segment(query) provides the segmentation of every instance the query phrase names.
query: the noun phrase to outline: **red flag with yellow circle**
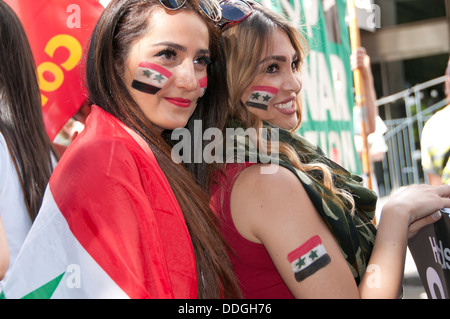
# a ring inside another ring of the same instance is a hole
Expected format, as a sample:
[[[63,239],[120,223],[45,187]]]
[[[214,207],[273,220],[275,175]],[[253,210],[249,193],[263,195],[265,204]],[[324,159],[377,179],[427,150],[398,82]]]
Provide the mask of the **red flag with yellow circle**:
[[[96,23],[104,9],[102,5],[96,0],[4,0],[17,14],[25,29],[35,60],[41,95],[44,121],[48,135],[52,141],[64,125],[78,110],[85,101],[87,96],[84,84],[84,73],[83,54]]]

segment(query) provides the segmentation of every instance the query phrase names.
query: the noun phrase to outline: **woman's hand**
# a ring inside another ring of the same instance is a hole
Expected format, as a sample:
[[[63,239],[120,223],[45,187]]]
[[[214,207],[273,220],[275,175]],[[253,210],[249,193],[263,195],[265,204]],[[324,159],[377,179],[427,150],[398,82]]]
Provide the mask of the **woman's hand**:
[[[365,48],[361,47],[355,51],[351,53],[350,59],[352,71],[359,69],[361,70],[364,76],[367,76],[370,72],[371,74],[371,62],[370,57],[367,53]]]
[[[408,230],[408,238],[412,237],[422,228],[439,220],[441,216],[439,210],[450,205],[450,185],[435,186],[427,185],[411,185],[391,197],[387,204],[383,208],[382,214],[386,213],[393,214],[401,214],[407,220]]]

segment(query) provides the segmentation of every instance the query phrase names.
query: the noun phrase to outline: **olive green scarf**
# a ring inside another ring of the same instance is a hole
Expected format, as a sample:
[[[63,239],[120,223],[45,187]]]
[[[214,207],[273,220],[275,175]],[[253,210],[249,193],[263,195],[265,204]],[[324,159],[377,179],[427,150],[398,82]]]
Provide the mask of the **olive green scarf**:
[[[288,143],[295,149],[302,163],[320,163],[325,164],[331,169],[335,186],[346,190],[353,196],[355,203],[355,212],[351,214],[350,204],[344,209],[331,200],[331,192],[320,182],[324,179],[320,170],[315,170],[308,172],[301,171],[293,166],[285,156],[278,154],[267,155],[263,152],[258,152],[247,137],[235,139],[234,146],[235,154],[242,154],[245,148],[245,160],[252,162],[254,158],[258,163],[274,163],[275,156],[278,164],[292,171],[299,179],[318,212],[327,225],[334,236],[351,270],[358,285],[366,269],[375,240],[376,229],[372,222],[374,217],[377,198],[376,193],[362,186],[362,178],[352,174],[326,157],[322,150],[309,142],[304,138],[296,134],[264,122],[264,127],[272,138],[277,135],[280,142]],[[228,127],[235,129],[244,127],[238,122],[233,120],[228,122]]]

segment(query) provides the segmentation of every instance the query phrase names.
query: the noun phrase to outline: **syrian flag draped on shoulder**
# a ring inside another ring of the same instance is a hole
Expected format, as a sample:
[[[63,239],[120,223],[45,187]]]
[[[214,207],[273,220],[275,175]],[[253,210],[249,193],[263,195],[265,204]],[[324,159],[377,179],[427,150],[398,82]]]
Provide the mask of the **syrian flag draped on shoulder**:
[[[98,0],[4,0],[14,11],[23,25],[34,56],[41,95],[43,117],[47,133],[52,141],[64,125],[79,109],[86,100],[86,93],[82,78],[84,65],[82,55],[100,15],[105,10]]]
[[[72,143],[55,169],[46,191],[41,209],[3,287],[0,296],[7,299],[29,298],[197,298],[197,279],[193,247],[182,212],[168,182],[149,147],[139,136],[109,114],[94,105],[83,132]]]

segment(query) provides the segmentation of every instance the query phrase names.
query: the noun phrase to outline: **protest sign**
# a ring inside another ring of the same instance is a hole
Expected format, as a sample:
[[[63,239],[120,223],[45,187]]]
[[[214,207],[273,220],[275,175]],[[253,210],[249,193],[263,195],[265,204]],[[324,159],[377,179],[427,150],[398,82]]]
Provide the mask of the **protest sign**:
[[[442,218],[433,224],[424,228],[415,236],[409,242],[409,248],[416,265],[420,277],[429,299],[450,299],[450,210],[445,209],[441,210]]]

